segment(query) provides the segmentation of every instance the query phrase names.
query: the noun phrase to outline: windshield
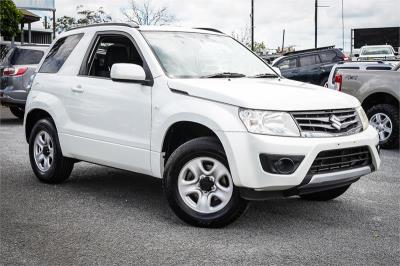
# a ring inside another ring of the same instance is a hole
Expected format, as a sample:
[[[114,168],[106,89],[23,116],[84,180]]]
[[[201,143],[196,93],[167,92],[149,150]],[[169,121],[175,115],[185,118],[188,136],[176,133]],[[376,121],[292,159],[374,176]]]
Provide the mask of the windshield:
[[[392,55],[393,53],[392,49],[389,47],[368,47],[363,49],[361,54],[364,55]]]
[[[220,35],[203,33],[181,32],[145,32],[144,30],[143,35],[148,42],[168,76],[172,78],[196,78],[219,77],[232,77],[255,76],[263,74],[267,74],[277,75],[264,62],[232,38]]]

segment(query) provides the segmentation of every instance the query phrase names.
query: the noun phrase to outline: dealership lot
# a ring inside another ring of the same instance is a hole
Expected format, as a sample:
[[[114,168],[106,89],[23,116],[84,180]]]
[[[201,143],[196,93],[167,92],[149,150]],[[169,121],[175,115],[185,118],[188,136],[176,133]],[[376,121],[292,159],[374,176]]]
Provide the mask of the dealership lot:
[[[399,265],[399,208],[400,204],[399,151],[382,150],[382,169],[363,178],[352,186],[348,192],[341,197],[330,202],[309,202],[294,198],[251,203],[247,213],[233,224],[223,229],[199,229],[182,223],[170,210],[163,196],[160,181],[153,178],[114,169],[83,163],[77,165],[68,181],[60,185],[48,185],[38,182],[30,167],[22,124],[9,113],[8,109],[1,108],[0,156],[0,190],[1,262],[5,264],[32,264],[51,265],[72,263],[77,264],[141,264],[145,263],[160,264],[234,263],[254,265],[263,264],[360,264]]]

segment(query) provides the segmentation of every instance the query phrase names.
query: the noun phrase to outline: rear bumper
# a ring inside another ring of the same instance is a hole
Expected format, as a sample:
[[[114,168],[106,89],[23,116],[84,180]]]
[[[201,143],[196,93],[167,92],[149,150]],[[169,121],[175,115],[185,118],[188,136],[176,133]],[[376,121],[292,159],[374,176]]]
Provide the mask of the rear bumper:
[[[0,103],[1,105],[12,106],[25,106],[28,93],[26,90],[22,89],[17,89],[13,86],[9,86],[4,89],[5,90],[0,90]]]

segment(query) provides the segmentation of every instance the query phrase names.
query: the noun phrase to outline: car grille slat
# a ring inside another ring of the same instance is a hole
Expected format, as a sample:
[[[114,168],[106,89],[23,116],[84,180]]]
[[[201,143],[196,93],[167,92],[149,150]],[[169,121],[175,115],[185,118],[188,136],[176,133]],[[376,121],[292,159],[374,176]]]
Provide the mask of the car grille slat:
[[[365,147],[358,147],[352,148],[323,151],[318,154],[311,167],[310,166],[309,174],[319,174],[345,170],[367,166],[372,165],[372,158],[368,147],[364,146]]]
[[[303,137],[324,137],[346,135],[354,134],[359,132],[362,130],[362,126],[356,110],[352,109],[342,109],[338,110],[310,111],[290,112],[295,120],[301,132]]]

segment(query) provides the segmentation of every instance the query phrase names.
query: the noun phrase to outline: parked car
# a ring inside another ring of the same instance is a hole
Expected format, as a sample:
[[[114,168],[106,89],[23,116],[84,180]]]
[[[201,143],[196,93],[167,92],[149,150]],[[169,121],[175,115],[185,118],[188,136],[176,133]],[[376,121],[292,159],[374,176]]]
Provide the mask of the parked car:
[[[369,46],[365,46],[361,47],[360,52],[359,54],[355,54],[355,58],[356,57],[358,61],[379,60],[394,60],[398,57],[395,56],[399,54],[395,51],[391,45],[373,45]]]
[[[384,148],[397,148],[399,145],[399,111],[400,89],[400,63],[390,71],[370,70],[371,71],[353,70],[339,70],[336,76],[336,85],[337,89],[343,92],[354,96],[358,98],[366,112],[371,125],[376,128],[379,133],[380,141],[380,145]]]
[[[9,51],[0,63],[0,101],[1,105],[8,106],[13,114],[18,118],[23,119],[25,104],[31,80],[31,77],[34,73],[38,64],[49,46],[25,45],[23,46],[17,46],[9,49]]]
[[[365,70],[390,70],[394,67],[391,64],[385,63],[381,61],[377,61],[377,62],[372,61],[370,62],[339,62],[338,64],[334,65],[329,75],[328,81],[326,84],[327,87],[331,89],[336,89],[335,84],[335,79],[337,72],[341,69]]]
[[[326,86],[331,68],[338,62],[343,61],[347,61],[348,57],[342,53],[340,49],[337,49],[332,46],[315,49],[312,49],[286,53],[285,56],[281,57],[274,61],[272,65],[279,68],[283,76],[289,79],[310,83],[322,86]]]
[[[68,178],[76,161],[85,161],[162,178],[163,188],[169,205],[179,218],[193,225],[205,227],[220,227],[232,222],[244,212],[248,200],[257,200],[280,196],[298,196],[310,200],[326,201],[338,197],[362,176],[378,169],[380,164],[377,146],[378,134],[369,124],[364,112],[356,98],[339,92],[282,78],[261,59],[244,46],[229,36],[216,31],[186,28],[139,26],[132,24],[112,23],[75,29],[59,35],[39,67],[28,97],[24,122],[31,166],[38,179],[47,183],[60,183]]]

